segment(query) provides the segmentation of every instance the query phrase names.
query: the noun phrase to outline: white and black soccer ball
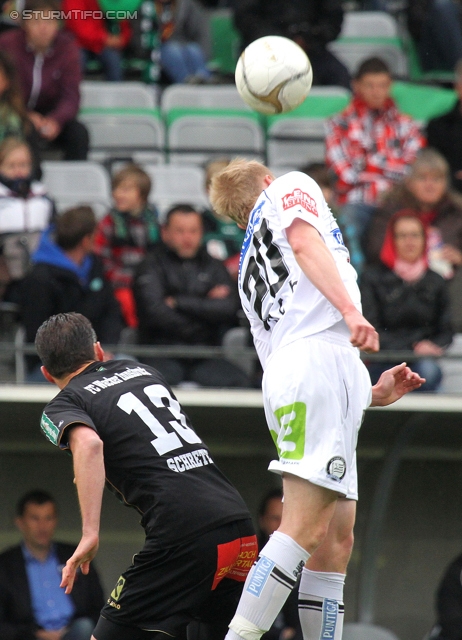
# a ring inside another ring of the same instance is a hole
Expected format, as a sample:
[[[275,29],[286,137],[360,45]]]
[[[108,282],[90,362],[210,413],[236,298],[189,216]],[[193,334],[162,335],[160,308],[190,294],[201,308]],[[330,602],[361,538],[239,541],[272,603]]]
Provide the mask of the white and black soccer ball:
[[[246,104],[258,112],[267,115],[289,112],[301,104],[307,96],[311,88],[313,76],[310,61],[303,49],[293,41],[287,38],[279,36],[265,36],[250,43],[242,53],[236,66],[235,77],[236,86],[240,95]]]

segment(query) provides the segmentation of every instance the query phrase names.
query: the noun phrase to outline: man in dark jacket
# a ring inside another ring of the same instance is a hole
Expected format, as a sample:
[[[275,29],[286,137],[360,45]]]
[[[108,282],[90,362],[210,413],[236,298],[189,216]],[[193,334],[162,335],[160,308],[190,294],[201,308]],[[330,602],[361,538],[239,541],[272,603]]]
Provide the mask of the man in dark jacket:
[[[79,86],[81,79],[80,52],[73,36],[69,33],[60,30],[56,12],[60,7],[56,0],[27,0],[22,16],[21,29],[10,29],[0,37],[0,50],[5,51],[12,59],[16,67],[23,96],[29,115],[42,146],[54,145],[63,150],[65,160],[86,160],[89,142],[88,132],[84,125],[76,119],[79,107]]]
[[[168,213],[161,231],[162,242],[156,245],[139,267],[135,275],[134,290],[139,322],[139,343],[144,344],[173,345],[219,345],[226,329],[236,324],[238,302],[234,284],[223,263],[211,257],[202,245],[203,235],[203,224],[201,215],[192,206],[180,204],[173,207]],[[169,383],[175,385],[187,379],[203,386],[235,387],[246,386],[248,382],[244,373],[228,361],[217,358],[202,360],[164,358],[148,361],[163,373]]]
[[[92,253],[96,229],[96,221],[94,213],[90,207],[82,206],[68,210],[58,217],[56,227],[52,227],[43,234],[38,248],[32,257],[34,265],[30,273],[23,282],[21,296],[21,317],[26,330],[26,340],[30,343],[34,342],[37,330],[44,320],[54,314],[75,311],[85,315],[92,323],[100,341],[109,345],[113,345],[118,343],[123,325],[120,308],[114,296],[112,287],[105,277],[102,261]],[[42,381],[40,373],[36,379],[34,375],[38,360],[33,355],[30,359],[29,370],[33,369],[29,381]]]
[[[60,587],[61,569],[75,549],[75,545],[52,541],[57,523],[57,510],[55,501],[51,495],[41,490],[34,490],[23,496],[18,502],[16,524],[23,536],[22,544],[9,548],[0,555],[0,637],[5,640],[88,640],[99,617],[99,612],[104,603],[103,594],[97,573],[92,565],[88,575],[79,574],[71,595],[66,595]]]
[[[327,45],[339,36],[343,20],[342,0],[236,0],[234,18],[236,27],[243,37],[243,45],[246,46],[255,39],[268,35],[277,35],[287,37],[298,43],[305,51],[309,57],[313,68],[313,83],[321,85],[337,85],[350,88],[350,81],[348,69],[328,50]]]
[[[455,71],[455,83],[454,87],[459,98],[453,108],[449,111],[438,117],[432,119],[428,122],[427,129],[427,137],[428,145],[438,150],[445,158],[449,164],[451,172],[451,180],[454,187],[460,192],[462,192],[462,59],[457,65]]]

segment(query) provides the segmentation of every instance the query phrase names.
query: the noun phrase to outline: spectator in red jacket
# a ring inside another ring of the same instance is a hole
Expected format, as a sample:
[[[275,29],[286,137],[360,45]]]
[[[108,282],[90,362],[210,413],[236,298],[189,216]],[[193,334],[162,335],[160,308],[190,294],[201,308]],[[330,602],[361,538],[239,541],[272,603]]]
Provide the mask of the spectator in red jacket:
[[[119,81],[123,80],[122,51],[129,43],[131,36],[131,30],[127,20],[121,21],[102,19],[101,14],[105,15],[96,0],[63,0],[62,9],[66,15],[65,22],[66,28],[74,34],[81,48],[82,60],[82,71],[85,72],[87,62],[92,57],[98,59],[101,63],[105,79],[109,81]]]
[[[326,140],[326,160],[328,167],[337,175],[336,194],[349,245],[352,262],[357,270],[361,269],[363,258],[361,246],[380,195],[406,175],[408,168],[425,142],[415,121],[407,115],[400,113],[391,97],[392,77],[388,66],[379,58],[369,58],[360,65],[353,84],[354,95],[348,107],[328,121]]]
[[[79,107],[79,85],[81,80],[80,61],[80,52],[73,36],[60,30],[58,19],[51,12],[60,10],[56,0],[27,0],[21,22],[21,29],[12,29],[0,36],[0,50],[7,52],[15,63],[28,115],[36,130],[44,147],[51,145],[58,146],[64,153],[64,160],[84,160],[87,156],[89,140],[87,131],[83,124],[76,119]]]

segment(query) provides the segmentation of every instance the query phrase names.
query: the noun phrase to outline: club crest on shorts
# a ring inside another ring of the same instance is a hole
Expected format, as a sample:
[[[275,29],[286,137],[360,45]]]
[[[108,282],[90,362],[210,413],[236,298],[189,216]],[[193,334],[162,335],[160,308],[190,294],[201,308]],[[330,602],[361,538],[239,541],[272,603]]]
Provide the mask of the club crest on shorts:
[[[343,457],[337,456],[330,459],[327,465],[326,470],[328,476],[333,480],[338,482],[342,480],[345,475],[346,471],[346,462]]]

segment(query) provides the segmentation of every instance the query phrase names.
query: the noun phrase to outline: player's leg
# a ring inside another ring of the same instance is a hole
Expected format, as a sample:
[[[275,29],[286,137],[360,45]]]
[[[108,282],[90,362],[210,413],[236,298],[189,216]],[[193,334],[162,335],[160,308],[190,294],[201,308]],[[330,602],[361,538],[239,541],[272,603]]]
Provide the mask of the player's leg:
[[[271,626],[294,586],[298,576],[309,557],[321,543],[327,534],[330,521],[334,514],[337,497],[335,492],[293,475],[283,473],[284,501],[281,526],[272,536],[259,555],[259,559],[249,574],[235,615],[225,640],[258,640]]]
[[[310,558],[302,573],[299,589],[299,612],[303,633],[304,640],[317,640],[321,638],[330,638],[334,640],[340,640],[342,636],[344,612],[343,597],[343,591],[346,571],[353,547],[353,530],[357,503],[353,500],[340,499],[337,503],[334,515],[330,523],[326,538]]]

